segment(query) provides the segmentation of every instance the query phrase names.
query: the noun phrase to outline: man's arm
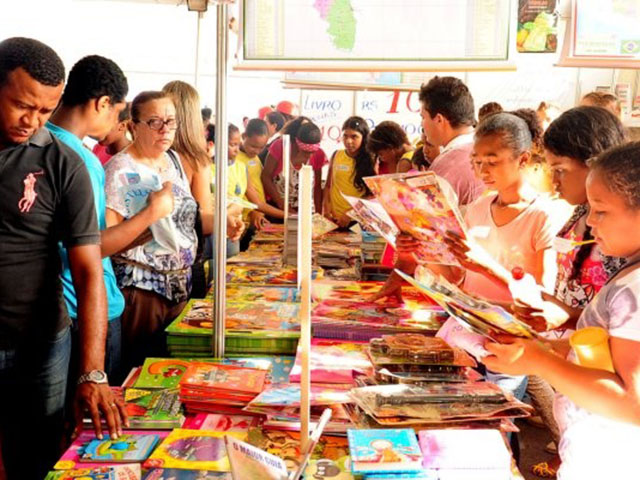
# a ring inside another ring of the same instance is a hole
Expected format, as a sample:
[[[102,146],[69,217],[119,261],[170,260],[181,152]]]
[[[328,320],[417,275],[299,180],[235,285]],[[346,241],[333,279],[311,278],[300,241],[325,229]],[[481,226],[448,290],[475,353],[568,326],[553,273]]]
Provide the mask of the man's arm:
[[[68,248],[71,273],[78,302],[79,356],[79,370],[81,374],[96,370],[103,370],[107,329],[107,305],[99,245],[83,245]],[[102,438],[101,413],[106,420],[111,438],[117,438],[122,432],[123,418],[126,423],[126,414],[123,403],[115,397],[108,384],[99,384],[87,382],[79,384],[76,391],[75,406],[76,429],[81,429],[84,410],[88,411],[92,419],[98,438]]]

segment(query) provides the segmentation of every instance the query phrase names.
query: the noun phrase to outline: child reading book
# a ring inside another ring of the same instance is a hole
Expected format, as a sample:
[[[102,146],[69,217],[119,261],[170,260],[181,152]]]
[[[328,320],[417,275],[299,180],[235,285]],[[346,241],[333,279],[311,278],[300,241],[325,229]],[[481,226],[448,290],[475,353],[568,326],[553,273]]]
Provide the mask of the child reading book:
[[[342,127],[342,136],[345,149],[336,151],[331,160],[327,182],[324,189],[323,213],[342,227],[348,226],[353,220],[346,214],[352,207],[344,197],[346,195],[357,198],[363,198],[371,193],[362,178],[375,175],[374,168],[374,162],[366,148],[369,132],[369,128],[367,122],[362,117],[352,116],[345,121]]]
[[[257,210],[251,211],[248,215],[250,222],[250,228],[253,232],[261,230],[268,222],[264,216],[280,219],[284,218],[284,211],[270,205],[266,201],[266,197],[261,177],[263,169],[263,166],[258,155],[264,148],[268,140],[268,131],[266,122],[256,118],[249,121],[243,134],[239,152],[236,157],[236,162],[245,165],[248,177],[248,182],[246,192],[246,200],[258,206]]]
[[[378,162],[378,174],[402,173],[407,172],[412,169],[412,163],[413,149],[405,131],[396,123],[392,121],[383,121],[376,126],[369,137],[366,144],[366,148],[374,157]]]
[[[550,383],[561,395],[556,399],[555,412],[562,438],[559,447],[562,462],[557,479],[566,480],[589,478],[624,478],[640,470],[640,461],[635,446],[640,440],[640,392],[637,379],[640,374],[640,361],[637,353],[640,346],[640,310],[637,305],[640,294],[640,189],[640,144],[636,142],[606,151],[592,165],[587,180],[587,196],[590,208],[587,220],[597,244],[604,255],[627,258],[627,265],[609,280],[583,312],[577,325],[579,333],[584,327],[597,326],[607,331],[613,371],[597,368],[588,368],[578,365],[575,352],[571,351],[567,340],[550,341],[546,348],[539,343],[523,339],[505,338],[502,344],[487,344],[486,348],[493,354],[483,360],[490,369],[511,374],[539,375]]]

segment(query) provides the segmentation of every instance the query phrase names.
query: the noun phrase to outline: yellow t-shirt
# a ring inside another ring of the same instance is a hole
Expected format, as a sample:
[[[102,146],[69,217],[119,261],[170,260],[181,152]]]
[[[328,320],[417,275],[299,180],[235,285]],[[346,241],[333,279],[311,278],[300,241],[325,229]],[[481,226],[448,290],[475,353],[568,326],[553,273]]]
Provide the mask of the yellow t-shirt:
[[[246,193],[248,180],[247,175],[247,170],[245,164],[236,159],[233,163],[228,166],[227,173],[228,188],[227,195],[234,197],[239,197],[244,198]]]
[[[356,160],[349,156],[345,150],[340,150],[334,155],[331,172],[331,180],[330,197],[331,207],[335,216],[339,217],[351,210],[351,206],[343,196],[343,194],[359,198],[364,196],[366,192],[357,188],[354,183],[355,173],[355,164]]]
[[[235,161],[242,163],[246,166],[248,181],[251,185],[261,201],[266,203],[266,197],[261,178],[263,167],[261,160],[258,156],[252,158],[248,157],[245,152],[239,151]]]

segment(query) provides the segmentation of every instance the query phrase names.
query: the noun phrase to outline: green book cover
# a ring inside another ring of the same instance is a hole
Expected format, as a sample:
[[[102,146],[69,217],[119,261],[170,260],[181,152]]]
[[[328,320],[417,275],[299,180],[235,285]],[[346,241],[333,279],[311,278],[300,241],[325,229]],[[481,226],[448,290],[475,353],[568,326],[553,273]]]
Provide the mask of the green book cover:
[[[177,388],[181,379],[190,363],[182,360],[168,358],[147,358],[144,363],[141,373],[134,385],[135,388],[143,389],[150,388],[157,388],[168,389]]]

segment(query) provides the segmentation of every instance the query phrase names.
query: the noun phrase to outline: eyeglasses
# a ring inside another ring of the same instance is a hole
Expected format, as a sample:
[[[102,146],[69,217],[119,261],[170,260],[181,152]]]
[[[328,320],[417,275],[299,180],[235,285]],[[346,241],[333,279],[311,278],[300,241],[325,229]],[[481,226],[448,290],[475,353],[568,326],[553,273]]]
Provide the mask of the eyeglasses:
[[[171,118],[166,120],[163,120],[158,118],[154,118],[146,121],[136,120],[135,119],[134,123],[144,123],[152,130],[158,131],[162,130],[165,125],[171,130],[177,130],[177,122],[175,118]]]

